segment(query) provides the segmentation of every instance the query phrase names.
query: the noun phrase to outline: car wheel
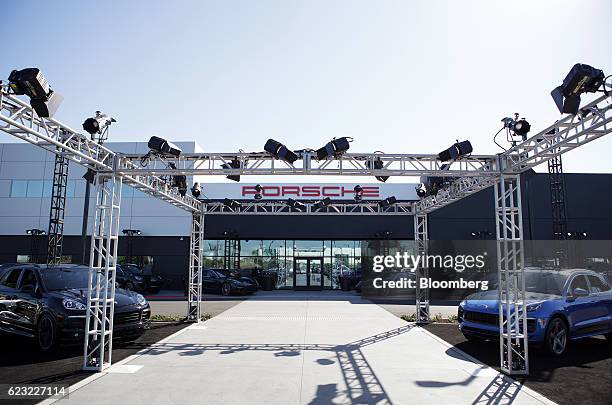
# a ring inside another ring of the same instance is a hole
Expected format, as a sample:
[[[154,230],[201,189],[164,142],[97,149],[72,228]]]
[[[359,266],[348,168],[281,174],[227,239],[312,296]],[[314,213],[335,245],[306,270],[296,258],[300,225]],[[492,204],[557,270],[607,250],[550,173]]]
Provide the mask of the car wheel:
[[[548,352],[549,353],[555,356],[561,356],[566,351],[568,340],[568,329],[566,324],[560,317],[555,317],[549,323],[545,337],[545,346]]]
[[[37,324],[37,343],[40,350],[44,352],[48,352],[53,350],[56,345],[57,341],[56,337],[57,335],[56,330],[56,326],[54,318],[48,313],[43,313],[40,317]]]
[[[125,289],[128,290],[133,291],[134,289],[134,284],[130,282],[127,282],[125,286]]]
[[[229,296],[231,292],[231,287],[229,283],[224,283],[221,288],[221,294],[224,296]]]

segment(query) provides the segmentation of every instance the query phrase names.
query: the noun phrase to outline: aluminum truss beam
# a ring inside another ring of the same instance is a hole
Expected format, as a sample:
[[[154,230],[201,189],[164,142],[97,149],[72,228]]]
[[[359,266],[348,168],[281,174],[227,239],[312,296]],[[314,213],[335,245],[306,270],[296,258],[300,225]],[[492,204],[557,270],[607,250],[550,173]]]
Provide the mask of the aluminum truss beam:
[[[203,205],[207,213],[213,214],[234,215],[247,215],[251,214],[264,215],[332,215],[336,214],[357,215],[410,215],[413,213],[412,208],[413,202],[398,202],[386,208],[381,207],[377,202],[364,201],[360,202],[339,202],[337,201],[326,207],[318,209],[314,207],[314,202],[300,201],[305,205],[304,209],[300,210],[287,206],[286,201],[259,200],[252,202],[241,202],[239,207],[233,209],[225,205],[221,202],[211,201],[203,201]]]
[[[30,105],[13,95],[8,95],[4,87],[0,92],[0,130],[44,149],[55,154],[62,154],[65,158],[92,169],[97,172],[116,173],[122,176],[124,183],[145,193],[161,199],[187,211],[192,212],[200,212],[200,202],[188,195],[182,196],[163,179],[150,173],[144,173],[140,175],[126,175],[122,173],[122,169],[130,169],[134,166],[129,162],[122,161],[119,155],[58,121],[52,118],[39,118]]]
[[[202,268],[204,217],[204,213],[193,213],[192,218],[192,228],[190,242],[188,290],[188,305],[187,320],[193,322],[200,322],[201,318],[201,304],[202,282]]]
[[[127,174],[145,174],[166,175],[173,174],[196,175],[218,175],[222,176],[235,175],[324,175],[347,176],[420,176],[424,175],[447,176],[462,176],[478,174],[480,176],[498,176],[496,156],[480,155],[472,155],[453,162],[446,162],[450,166],[443,170],[442,166],[445,162],[440,162],[434,154],[415,155],[411,154],[346,153],[337,159],[319,161],[315,159],[316,154],[312,151],[303,151],[298,153],[299,159],[293,164],[278,160],[266,152],[244,153],[205,153],[183,154],[178,158],[173,160],[177,169],[170,169],[161,161],[152,161],[143,167],[140,155],[122,155],[123,159],[132,163],[133,167],[122,171]],[[240,162],[240,169],[224,169],[222,165],[231,163],[235,159]],[[382,161],[382,168],[374,169],[377,160]]]
[[[55,161],[49,219],[48,238],[47,264],[53,266],[61,263],[63,248],[63,233],[66,203],[66,194],[67,188],[69,160],[63,154],[59,153],[55,155]]]
[[[508,176],[504,174],[494,186],[497,243],[498,285],[499,312],[498,316],[500,347],[500,361],[502,371],[508,374],[529,374],[527,320],[525,296],[523,233],[520,176],[516,175]]]
[[[97,181],[96,206],[93,215],[93,230],[90,251],[90,265],[88,283],[83,369],[87,370],[102,371],[111,364],[115,294],[115,286],[121,198],[122,179],[118,175],[107,178],[97,175]]]
[[[429,287],[421,288],[420,285],[420,279],[427,279],[429,276],[428,266],[424,266],[419,266],[415,269],[416,277],[415,301],[416,305],[416,322],[419,324],[426,324],[430,322],[429,299]],[[422,257],[426,257],[428,250],[428,244],[429,240],[428,235],[428,218],[427,214],[419,213],[414,216],[414,224],[415,246],[416,254]],[[428,261],[424,260],[425,264]]]

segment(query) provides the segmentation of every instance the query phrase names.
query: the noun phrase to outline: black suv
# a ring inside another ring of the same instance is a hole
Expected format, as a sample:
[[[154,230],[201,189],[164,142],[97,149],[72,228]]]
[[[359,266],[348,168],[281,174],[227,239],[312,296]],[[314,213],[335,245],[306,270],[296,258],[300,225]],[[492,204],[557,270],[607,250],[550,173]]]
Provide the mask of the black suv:
[[[83,342],[84,335],[89,268],[81,265],[64,265],[49,267],[44,265],[24,264],[4,269],[4,273],[0,277],[0,332],[8,333],[34,339],[41,351],[48,351],[56,347],[58,343],[68,343]],[[150,306],[144,297],[137,293],[117,288],[115,293],[114,336],[129,339],[137,339],[150,325]]]
[[[134,264],[123,264],[117,265],[116,280],[120,287],[129,290],[146,293],[158,293],[162,287],[162,278],[158,276],[153,275],[149,272],[144,271]]]

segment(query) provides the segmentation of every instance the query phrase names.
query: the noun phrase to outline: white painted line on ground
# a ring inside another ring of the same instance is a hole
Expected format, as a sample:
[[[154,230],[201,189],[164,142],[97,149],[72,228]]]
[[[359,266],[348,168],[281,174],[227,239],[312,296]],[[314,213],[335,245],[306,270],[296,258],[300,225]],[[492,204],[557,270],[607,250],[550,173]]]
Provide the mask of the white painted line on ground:
[[[140,370],[144,366],[142,365],[135,365],[119,364],[115,364],[110,367],[107,371],[107,373],[127,374],[131,374],[135,373]]]
[[[494,369],[483,363],[477,359],[452,345],[434,334],[423,328],[418,328],[424,333],[428,335],[467,360],[483,367],[481,370],[492,370],[493,374],[491,376],[495,375],[503,379],[506,383],[519,385],[522,392],[545,404],[552,405],[557,405],[556,403],[550,400],[541,394],[535,391],[504,374],[498,372]],[[469,372],[467,373],[479,376],[479,370],[475,372]]]

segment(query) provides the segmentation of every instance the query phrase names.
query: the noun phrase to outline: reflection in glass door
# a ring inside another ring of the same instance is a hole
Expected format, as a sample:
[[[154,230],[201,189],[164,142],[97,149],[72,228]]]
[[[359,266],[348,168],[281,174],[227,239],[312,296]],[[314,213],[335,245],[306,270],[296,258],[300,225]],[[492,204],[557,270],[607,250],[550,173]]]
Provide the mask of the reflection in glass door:
[[[323,288],[322,267],[322,258],[295,258],[294,263],[294,289],[311,289],[320,290]]]

